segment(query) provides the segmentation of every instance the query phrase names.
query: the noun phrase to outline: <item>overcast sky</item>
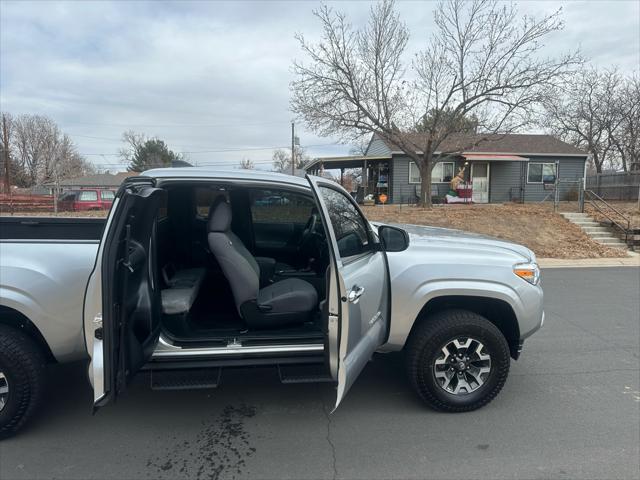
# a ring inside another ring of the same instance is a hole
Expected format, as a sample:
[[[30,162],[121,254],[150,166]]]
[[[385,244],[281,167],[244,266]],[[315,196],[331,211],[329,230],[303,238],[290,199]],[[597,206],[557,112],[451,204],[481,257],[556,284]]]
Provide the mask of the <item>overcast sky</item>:
[[[312,13],[318,2],[136,2],[116,1],[110,2],[0,1],[0,109],[16,114],[35,113],[51,116],[75,141],[80,151],[101,168],[124,169],[117,156],[123,131],[129,129],[164,139],[174,151],[186,152],[191,163],[236,166],[241,158],[250,158],[262,168],[270,167],[272,148],[290,145],[289,85],[293,58],[303,58],[293,34],[300,32],[311,38],[318,36],[318,23]],[[638,71],[640,60],[640,1],[562,1],[566,29],[549,39],[549,49],[558,52],[580,46],[584,54],[600,67],[616,65],[625,72]],[[409,51],[418,51],[432,32],[432,2],[400,2],[398,7],[412,34]],[[349,147],[335,144],[335,139],[321,138],[298,123],[300,142],[312,156],[347,154]],[[348,12],[353,23],[364,22],[371,4],[363,1],[330,3],[334,7]],[[537,15],[553,12],[560,2],[520,2],[520,11]]]

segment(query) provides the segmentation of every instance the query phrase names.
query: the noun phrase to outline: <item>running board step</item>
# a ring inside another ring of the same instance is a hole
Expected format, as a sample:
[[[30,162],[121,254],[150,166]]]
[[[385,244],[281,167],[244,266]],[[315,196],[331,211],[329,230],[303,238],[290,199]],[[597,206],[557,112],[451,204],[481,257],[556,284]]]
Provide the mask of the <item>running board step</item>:
[[[215,388],[220,384],[222,371],[222,368],[199,368],[196,369],[158,370],[151,370],[151,388],[154,390],[176,390],[207,389]]]
[[[327,373],[326,368],[324,364],[312,364],[308,365],[278,365],[278,372],[281,383],[285,384],[304,383],[311,383],[334,382],[333,378]]]

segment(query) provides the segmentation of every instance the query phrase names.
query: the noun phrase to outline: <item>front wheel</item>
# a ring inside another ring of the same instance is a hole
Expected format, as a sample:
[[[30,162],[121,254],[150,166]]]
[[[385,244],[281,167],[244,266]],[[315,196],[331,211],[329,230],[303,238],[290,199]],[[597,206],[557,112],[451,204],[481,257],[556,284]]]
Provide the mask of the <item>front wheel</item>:
[[[415,328],[406,346],[406,364],[410,382],[417,393],[428,405],[435,409],[450,412],[463,412],[477,409],[485,405],[495,398],[505,384],[510,364],[510,354],[507,342],[498,328],[485,318],[473,312],[462,310],[445,310],[431,315]]]
[[[0,439],[10,436],[23,426],[36,411],[43,395],[45,359],[41,351],[27,335],[13,328],[0,324]]]

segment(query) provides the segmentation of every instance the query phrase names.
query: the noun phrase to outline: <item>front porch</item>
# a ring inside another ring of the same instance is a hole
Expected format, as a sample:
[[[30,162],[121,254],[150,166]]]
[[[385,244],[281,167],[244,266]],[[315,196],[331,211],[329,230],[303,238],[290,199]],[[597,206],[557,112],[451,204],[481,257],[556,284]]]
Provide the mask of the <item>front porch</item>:
[[[305,170],[312,175],[323,176],[328,171],[335,171],[334,177],[338,179],[340,184],[345,187],[349,186],[345,180],[345,173],[350,173],[355,170],[353,177],[359,179],[359,184],[350,192],[359,203],[373,203],[377,204],[388,203],[393,203],[393,189],[391,180],[393,174],[392,157],[377,157],[349,156],[347,157],[332,157],[316,159],[306,166]]]
[[[449,202],[481,204],[517,200],[522,194],[524,168],[528,159],[512,155],[462,154],[437,163],[432,173],[432,203],[436,204]],[[305,169],[310,173],[316,175],[326,175],[327,171],[345,187],[352,190],[352,194],[359,203],[414,204],[419,202],[421,190],[419,170],[408,157],[404,156],[358,156],[319,158],[310,163]],[[462,180],[452,194],[451,181],[457,175],[461,175]],[[350,180],[346,181],[346,173],[349,178],[355,177],[360,185],[356,188]]]

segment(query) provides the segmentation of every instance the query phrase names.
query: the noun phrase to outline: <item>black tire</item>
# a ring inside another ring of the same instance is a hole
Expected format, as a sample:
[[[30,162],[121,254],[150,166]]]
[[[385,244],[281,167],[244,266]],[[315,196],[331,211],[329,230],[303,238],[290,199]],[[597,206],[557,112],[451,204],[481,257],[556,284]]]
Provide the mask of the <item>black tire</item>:
[[[508,343],[498,328],[488,320],[480,315],[466,310],[454,309],[441,311],[424,318],[412,333],[405,348],[407,370],[410,383],[423,401],[436,410],[448,412],[463,412],[475,410],[487,404],[496,397],[506,382],[510,365],[510,355]],[[447,343],[458,337],[471,337],[482,342],[491,359],[491,369],[482,385],[470,393],[454,394],[444,390],[436,378],[434,371],[434,363]]]
[[[0,324],[0,370],[4,375],[9,389],[4,406],[0,412],[0,439],[7,438],[19,430],[35,413],[42,399],[45,385],[45,358],[38,346],[24,333],[16,329]]]

